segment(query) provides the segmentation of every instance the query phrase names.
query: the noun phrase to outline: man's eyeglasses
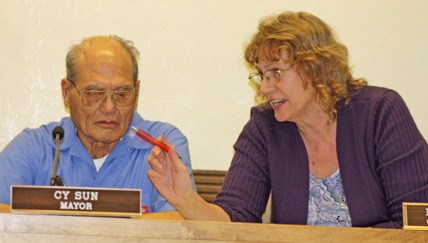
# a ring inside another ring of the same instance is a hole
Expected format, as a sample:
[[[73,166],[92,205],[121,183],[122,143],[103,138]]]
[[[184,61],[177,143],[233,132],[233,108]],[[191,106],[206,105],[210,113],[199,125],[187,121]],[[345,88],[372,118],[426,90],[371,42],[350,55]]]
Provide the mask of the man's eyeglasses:
[[[82,104],[89,107],[96,107],[102,104],[106,101],[108,95],[114,104],[119,107],[123,107],[130,106],[134,104],[136,99],[136,92],[134,89],[128,90],[103,91],[97,90],[88,90],[81,92],[73,81],[69,81],[72,83],[81,99]]]
[[[282,72],[290,70],[292,68],[292,64],[290,66],[284,69],[274,68],[266,70],[263,72],[251,73],[248,78],[251,82],[257,86],[260,86],[262,83],[264,78],[269,84],[273,85],[277,84],[280,80],[280,76]]]

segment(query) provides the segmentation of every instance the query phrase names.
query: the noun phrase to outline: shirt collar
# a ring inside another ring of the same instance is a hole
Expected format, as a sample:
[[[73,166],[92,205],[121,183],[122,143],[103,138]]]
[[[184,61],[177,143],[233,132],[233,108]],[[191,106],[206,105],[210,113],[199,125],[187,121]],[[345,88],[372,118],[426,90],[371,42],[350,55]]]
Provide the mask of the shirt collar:
[[[138,129],[141,129],[147,132],[149,131],[149,122],[148,122],[141,117],[136,111],[134,115],[131,125],[128,129],[128,130],[124,138],[124,142],[130,147],[137,149],[151,149],[152,145],[137,136],[131,127],[132,126]]]

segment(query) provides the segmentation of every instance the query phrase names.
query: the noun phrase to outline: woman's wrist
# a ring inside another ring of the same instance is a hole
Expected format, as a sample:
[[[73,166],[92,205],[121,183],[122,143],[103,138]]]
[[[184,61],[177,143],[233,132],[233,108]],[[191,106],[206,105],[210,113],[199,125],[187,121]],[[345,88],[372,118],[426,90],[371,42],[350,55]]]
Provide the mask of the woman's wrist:
[[[195,191],[192,191],[180,204],[175,206],[176,209],[182,214],[185,219],[197,219],[198,211],[204,206],[200,205],[207,202],[201,198]]]

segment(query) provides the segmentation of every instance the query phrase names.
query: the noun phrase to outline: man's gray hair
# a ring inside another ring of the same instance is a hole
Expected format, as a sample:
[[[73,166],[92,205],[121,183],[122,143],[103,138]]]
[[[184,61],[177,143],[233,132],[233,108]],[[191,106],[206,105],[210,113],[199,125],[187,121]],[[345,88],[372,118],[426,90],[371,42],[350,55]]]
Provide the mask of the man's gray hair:
[[[72,45],[69,50],[66,57],[66,69],[67,75],[66,77],[69,81],[74,82],[78,72],[77,67],[77,63],[78,57],[80,53],[78,52],[82,49],[82,44],[94,37],[87,38],[83,38],[79,44]],[[136,47],[134,45],[132,41],[123,38],[116,35],[110,35],[105,37],[109,38],[114,39],[122,45],[131,57],[133,65],[133,80],[135,84],[138,79],[138,61],[140,54]]]

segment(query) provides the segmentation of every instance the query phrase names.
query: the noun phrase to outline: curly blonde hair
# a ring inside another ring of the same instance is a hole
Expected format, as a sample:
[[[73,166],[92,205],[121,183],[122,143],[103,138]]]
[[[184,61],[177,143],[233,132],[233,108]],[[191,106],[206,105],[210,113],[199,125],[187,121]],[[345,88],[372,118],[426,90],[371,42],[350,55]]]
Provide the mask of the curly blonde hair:
[[[324,110],[333,122],[336,118],[336,109],[340,100],[345,99],[345,106],[350,102],[351,96],[367,85],[367,81],[362,78],[354,79],[352,75],[348,62],[348,52],[346,47],[337,41],[330,27],[324,22],[315,16],[311,14],[303,12],[285,12],[264,19],[259,23],[258,32],[254,34],[250,42],[245,49],[245,60],[251,69],[255,69],[258,62],[259,58],[271,61],[278,61],[283,51],[288,54],[288,61],[293,65],[297,65],[297,69],[301,75],[305,85],[311,84],[315,89],[317,98]],[[257,88],[255,100],[261,105],[266,102],[266,98]]]

